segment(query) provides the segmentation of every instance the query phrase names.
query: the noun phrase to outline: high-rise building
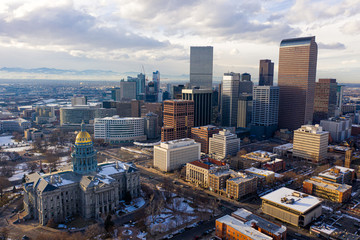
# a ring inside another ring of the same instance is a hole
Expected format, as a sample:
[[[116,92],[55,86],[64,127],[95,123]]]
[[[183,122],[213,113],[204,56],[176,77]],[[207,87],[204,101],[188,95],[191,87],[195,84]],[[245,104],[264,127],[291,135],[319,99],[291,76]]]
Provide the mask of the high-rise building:
[[[136,76],[138,77],[132,77],[128,76],[127,79],[128,82],[135,82],[136,84],[136,95],[137,99],[139,99],[141,95],[145,94],[145,75],[141,73]]]
[[[191,129],[194,125],[194,101],[190,100],[168,100],[164,102],[164,109],[163,113],[164,125],[161,131],[161,140],[162,142],[185,138],[191,138]]]
[[[330,118],[327,120],[322,120],[320,121],[320,125],[324,130],[329,132],[332,141],[339,143],[347,139],[351,136],[352,120],[349,118],[342,117],[338,118]]]
[[[172,91],[171,96],[172,94],[173,99],[182,99],[182,90],[186,87],[183,85],[179,85],[175,86],[172,86]]]
[[[283,129],[285,128],[291,130],[297,129],[302,125],[312,122],[313,114],[315,84],[317,61],[317,46],[314,35],[313,37],[307,37],[281,40],[279,55],[279,66],[278,85],[280,88],[279,123],[279,127]]]
[[[219,159],[223,159],[229,156],[232,156],[237,154],[237,153],[240,149],[240,139],[234,134],[227,130],[223,130],[218,133],[213,135],[209,140],[209,154],[213,154]]]
[[[212,90],[210,89],[183,89],[182,92],[182,99],[185,100],[190,100],[194,101],[194,127],[207,125],[211,123],[212,109]]]
[[[238,105],[238,106],[237,127],[244,128],[248,128],[250,127],[252,111],[252,95],[250,94],[243,94],[239,96]]]
[[[118,143],[136,141],[141,141],[146,140],[146,136],[144,132],[144,118],[130,118],[132,117],[121,118],[115,115],[116,116],[101,118],[94,118],[94,139],[102,139],[106,142],[113,143]]]
[[[259,75],[259,86],[272,86],[273,84],[274,67],[274,63],[269,60],[270,59],[266,59],[264,60],[260,60]]]
[[[157,94],[158,93],[160,89],[160,73],[157,69],[157,71],[153,72],[153,76],[154,90]]]
[[[112,88],[111,91],[111,99],[115,101],[120,101],[121,97],[120,96],[120,88],[116,87],[114,88]]]
[[[191,128],[191,138],[195,140],[197,142],[201,143],[201,152],[208,154],[209,152],[209,138],[213,136],[213,134],[218,134],[221,129],[215,126],[211,125],[206,125],[208,126],[195,127]]]
[[[137,91],[137,86],[136,82],[127,81],[127,82],[122,80],[120,83],[120,99],[123,100],[129,100],[136,99]]]
[[[146,114],[145,119],[145,134],[146,134],[148,139],[153,139],[157,138],[159,134],[158,133],[158,115],[152,112],[150,112]]]
[[[304,125],[298,129],[294,131],[293,150],[293,157],[309,160],[315,163],[319,163],[323,161],[327,157],[327,153],[329,136],[329,132],[325,131],[318,125]]]
[[[87,105],[87,97],[85,96],[73,96],[75,97],[71,98],[71,104],[72,106]]]
[[[237,113],[238,105],[239,91],[240,73],[236,73],[230,72],[232,73],[225,73],[223,77],[222,85],[221,100],[221,104],[222,126],[231,127],[236,127],[237,125]]]
[[[166,172],[178,169],[183,165],[189,162],[195,161],[200,159],[200,144],[189,138],[184,138],[186,139],[181,139],[170,141],[165,142],[161,142],[160,145],[154,146],[154,166],[161,170]]]
[[[252,121],[251,130],[252,134],[257,136],[259,138],[265,137],[266,138],[271,137],[276,130],[278,125],[279,98],[279,87],[275,86],[254,86],[253,95],[253,100]]]
[[[251,80],[251,75],[248,73],[245,73],[241,74],[241,79],[239,83],[239,95],[246,94],[252,94],[253,88],[253,82]]]
[[[212,89],[213,62],[213,46],[200,46],[198,47],[190,47],[190,83],[192,87],[198,87],[208,89]]]
[[[336,116],[337,104],[337,86],[336,79],[319,79],[319,82],[316,82],[315,86],[314,109],[313,122],[318,124],[322,120],[327,119],[331,117],[335,117]]]

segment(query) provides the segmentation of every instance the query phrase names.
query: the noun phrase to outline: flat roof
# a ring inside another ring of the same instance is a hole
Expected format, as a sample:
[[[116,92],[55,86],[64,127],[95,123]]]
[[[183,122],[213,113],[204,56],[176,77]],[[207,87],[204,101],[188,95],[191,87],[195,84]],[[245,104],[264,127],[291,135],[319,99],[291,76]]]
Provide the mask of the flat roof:
[[[259,169],[257,168],[252,167],[244,170],[247,172],[248,172],[261,175],[264,176],[268,176],[274,174],[274,172],[272,171]]]
[[[335,179],[349,172],[353,172],[354,170],[354,169],[338,166],[334,166],[320,173],[319,176],[324,177]],[[339,171],[339,173],[337,173],[333,170],[335,170],[338,169]]]
[[[321,203],[322,201],[316,197],[297,191],[284,187],[281,188],[276,190],[262,197],[261,198],[261,199],[272,202],[274,203],[293,210],[303,213],[309,210],[315,206]],[[281,201],[286,199],[292,201],[289,199],[293,199],[293,203],[286,203],[286,201]],[[294,193],[299,195],[295,197]]]
[[[243,156],[242,157],[256,161],[265,162],[267,162],[271,160],[271,158],[273,158],[277,156],[277,154],[269,152],[258,150],[257,151],[251,152]]]
[[[303,182],[308,182],[318,186],[332,190],[341,192],[345,192],[352,188],[352,186],[346,184],[342,184],[330,182],[326,181],[319,177],[313,177],[311,178],[306,180]]]
[[[237,219],[228,215],[226,215],[216,220],[217,221],[233,228],[245,235],[249,237],[251,237],[251,239],[258,240],[272,240],[273,238],[262,233],[248,225]]]

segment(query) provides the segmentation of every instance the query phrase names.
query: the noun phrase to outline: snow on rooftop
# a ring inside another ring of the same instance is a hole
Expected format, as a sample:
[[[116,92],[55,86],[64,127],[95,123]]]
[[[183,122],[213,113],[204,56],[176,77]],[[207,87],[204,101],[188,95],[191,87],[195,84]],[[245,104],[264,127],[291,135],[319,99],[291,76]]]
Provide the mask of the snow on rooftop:
[[[261,198],[261,199],[272,202],[290,209],[303,213],[309,210],[315,206],[321,203],[321,200],[316,197],[293,190],[285,187],[283,187],[270,193],[262,197]],[[287,203],[287,201],[281,201],[283,200],[288,200],[293,203]]]
[[[258,231],[250,226],[245,224],[239,220],[235,218],[228,215],[226,215],[216,220],[217,221],[233,228],[245,235],[249,237],[251,237],[251,239],[258,240],[269,240],[273,239],[273,238],[262,233]]]
[[[99,175],[103,175],[107,176],[119,173],[124,171],[125,167],[125,165],[123,163],[119,162],[118,163],[112,164],[107,163],[99,165],[98,166],[99,170],[98,173]],[[116,164],[118,164],[118,168],[117,169]]]
[[[251,173],[264,176],[268,176],[274,174],[274,172],[273,171],[258,169],[259,168],[250,167],[252,168],[245,169],[245,171]]]
[[[276,147],[274,147],[274,149],[285,150],[292,149],[293,148],[293,144],[292,143],[288,143],[286,144],[280,145]]]
[[[343,174],[345,174],[350,171],[353,172],[354,170],[354,169],[338,166],[334,166],[320,173],[319,176],[331,178],[336,178]],[[338,169],[339,171],[339,173],[337,173],[333,170],[335,170]]]

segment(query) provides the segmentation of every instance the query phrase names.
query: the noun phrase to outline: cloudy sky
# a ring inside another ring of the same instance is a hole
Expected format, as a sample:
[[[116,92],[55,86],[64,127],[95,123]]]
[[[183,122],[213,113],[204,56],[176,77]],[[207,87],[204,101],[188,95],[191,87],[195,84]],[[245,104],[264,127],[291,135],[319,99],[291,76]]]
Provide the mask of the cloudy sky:
[[[319,46],[317,78],[326,77],[336,78],[343,83],[360,82],[360,0],[204,0],[58,0],[54,1],[44,0],[0,0],[0,68],[49,68],[74,70],[73,74],[66,72],[64,78],[102,78],[116,79],[126,72],[140,72],[143,66],[148,76],[155,70],[174,79],[178,76],[189,73],[189,46],[214,45],[214,80],[220,79],[223,73],[230,71],[251,73],[256,82],[258,78],[258,65],[260,59],[272,59],[276,66],[275,72],[276,78],[280,40],[287,38],[315,35]],[[22,71],[1,69],[0,78],[62,78],[61,73]],[[102,70],[97,74],[77,74],[85,70]]]

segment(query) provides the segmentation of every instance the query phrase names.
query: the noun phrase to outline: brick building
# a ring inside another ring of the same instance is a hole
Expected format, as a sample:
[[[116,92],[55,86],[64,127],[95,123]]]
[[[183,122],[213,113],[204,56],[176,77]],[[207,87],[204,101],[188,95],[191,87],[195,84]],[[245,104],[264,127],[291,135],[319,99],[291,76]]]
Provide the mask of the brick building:
[[[209,138],[213,136],[213,134],[217,134],[222,129],[212,125],[205,125],[207,126],[193,127],[191,130],[191,138],[195,140],[197,142],[201,143],[201,152],[208,154],[209,152]]]

